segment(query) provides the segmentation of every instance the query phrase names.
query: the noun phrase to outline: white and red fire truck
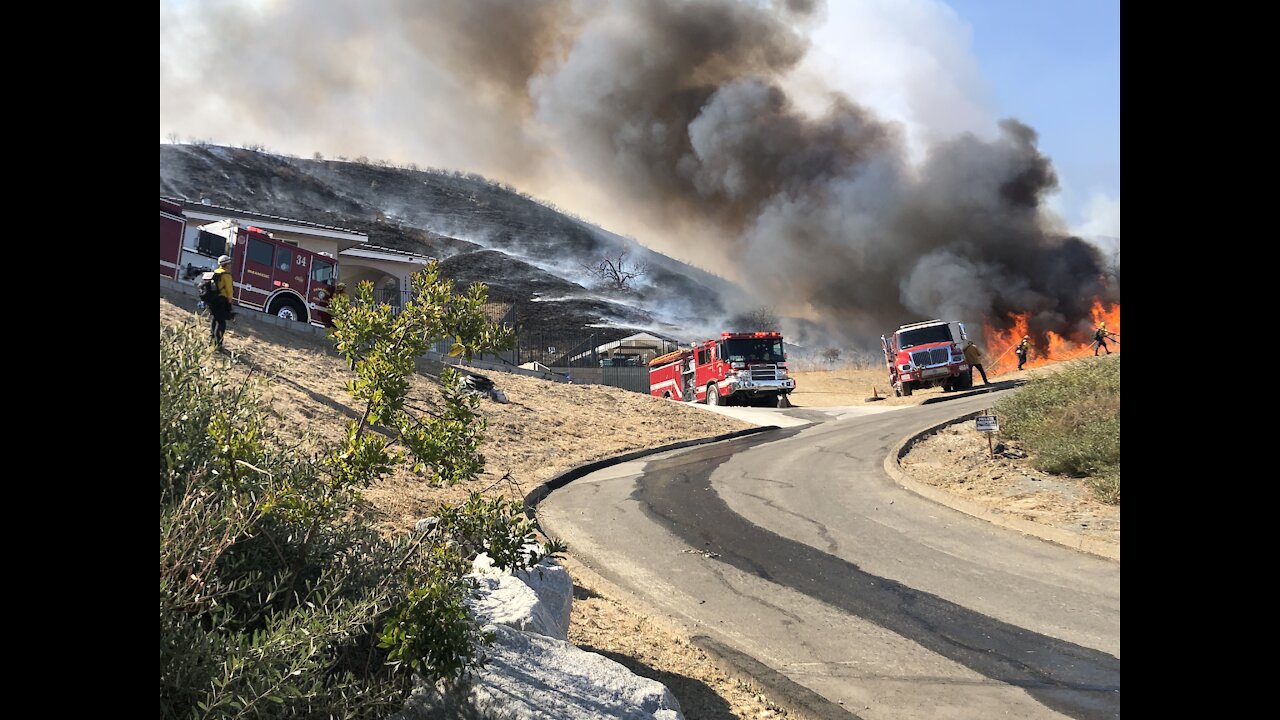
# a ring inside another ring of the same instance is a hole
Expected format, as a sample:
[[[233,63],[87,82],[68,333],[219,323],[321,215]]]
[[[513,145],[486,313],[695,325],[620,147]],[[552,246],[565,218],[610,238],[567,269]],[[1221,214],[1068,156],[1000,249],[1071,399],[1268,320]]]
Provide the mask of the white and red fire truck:
[[[284,318],[324,326],[332,324],[328,306],[338,283],[338,260],[326,253],[315,253],[276,239],[265,231],[252,226],[241,227],[230,219],[188,229],[180,206],[161,199],[160,275],[195,284],[202,274],[216,268],[218,256],[225,254],[233,259],[230,267],[234,288],[233,304],[262,311]]]
[[[942,385],[946,391],[972,388],[972,380],[970,368],[963,355],[963,347],[968,338],[962,323],[952,321],[932,320],[902,326],[890,336],[881,338],[890,377],[896,396],[910,396],[914,390]]]
[[[709,405],[728,404],[791,406],[787,397],[795,388],[795,382],[788,374],[782,335],[776,332],[726,333],[717,340],[708,340],[658,357],[650,361],[650,390],[652,396],[687,402],[702,401]]]

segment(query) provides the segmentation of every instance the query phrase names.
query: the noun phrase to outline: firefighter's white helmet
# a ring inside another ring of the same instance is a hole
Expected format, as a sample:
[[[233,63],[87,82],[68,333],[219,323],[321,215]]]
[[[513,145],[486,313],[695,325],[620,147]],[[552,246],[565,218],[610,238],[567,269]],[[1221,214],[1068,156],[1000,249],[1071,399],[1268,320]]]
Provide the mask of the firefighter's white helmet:
[[[221,255],[218,259],[218,263],[221,267],[221,265],[226,265],[231,263],[231,257],[227,255]]]

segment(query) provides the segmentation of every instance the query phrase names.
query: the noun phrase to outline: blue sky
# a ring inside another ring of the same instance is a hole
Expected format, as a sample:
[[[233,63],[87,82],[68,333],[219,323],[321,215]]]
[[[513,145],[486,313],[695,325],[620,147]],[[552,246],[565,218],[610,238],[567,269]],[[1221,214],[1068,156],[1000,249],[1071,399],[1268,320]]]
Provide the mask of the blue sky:
[[[992,89],[996,113],[1018,117],[1040,131],[1040,148],[1052,158],[1064,185],[1061,204],[1070,224],[1079,224],[1090,194],[1099,192],[1118,201],[1120,194],[1120,8],[1118,0],[948,0],[962,22],[971,27],[971,48],[983,77]]]
[[[1052,158],[1062,190],[1048,202],[1075,231],[1085,236],[1119,236],[1120,163],[1119,96],[1119,0],[949,0],[831,0],[823,12],[823,21],[812,32],[813,46],[804,66],[809,75],[844,91],[850,97],[905,126],[917,161],[928,146],[966,132],[993,139],[999,119],[1012,116],[1038,130],[1041,150]]]

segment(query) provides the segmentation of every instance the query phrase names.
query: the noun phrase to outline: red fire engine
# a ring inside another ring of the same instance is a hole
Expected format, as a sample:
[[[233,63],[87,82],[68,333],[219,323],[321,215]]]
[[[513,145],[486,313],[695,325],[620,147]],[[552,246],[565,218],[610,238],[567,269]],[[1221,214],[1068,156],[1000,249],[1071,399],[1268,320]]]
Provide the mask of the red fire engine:
[[[273,238],[270,234],[256,227],[241,227],[229,220],[213,223],[197,228],[187,228],[180,206],[161,199],[161,276],[192,283],[198,282],[201,275],[216,268],[218,256],[226,254],[233,259],[230,267],[234,289],[233,304],[259,310],[284,318],[324,326],[332,324],[327,308],[335,292],[338,279],[338,261],[326,253],[315,253]]]
[[[788,375],[782,335],[776,332],[726,333],[717,340],[709,340],[658,357],[650,361],[650,390],[652,396],[688,402],[702,401],[709,405],[729,404],[791,406],[787,397],[795,388],[795,381]]]
[[[890,382],[897,396],[910,396],[914,389],[922,389],[941,385],[947,391],[972,388],[971,371],[962,354],[967,335],[961,322],[932,320],[902,326],[890,336],[881,338],[889,373]]]

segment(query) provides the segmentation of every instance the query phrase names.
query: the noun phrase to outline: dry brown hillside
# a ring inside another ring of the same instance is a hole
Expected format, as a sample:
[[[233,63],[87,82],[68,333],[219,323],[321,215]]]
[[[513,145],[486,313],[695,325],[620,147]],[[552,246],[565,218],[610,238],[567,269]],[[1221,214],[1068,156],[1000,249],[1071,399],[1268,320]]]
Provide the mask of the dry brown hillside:
[[[569,385],[506,373],[487,373],[509,397],[508,405],[482,400],[481,411],[490,425],[482,449],[488,463],[484,477],[466,486],[434,489],[403,471],[365,492],[384,532],[403,532],[443,501],[460,501],[472,489],[519,498],[540,483],[577,465],[635,450],[750,428],[741,421],[625,390],[593,385]],[[634,672],[666,683],[681,702],[688,720],[775,717],[786,715],[748,680],[728,675],[675,629],[637,609],[624,605],[609,585],[574,560],[571,547],[568,563],[576,584],[570,640],[621,662]],[[232,373],[266,378],[266,398],[278,415],[281,426],[323,438],[334,439],[358,412],[344,386],[351,373],[323,338],[293,333],[242,317],[231,324],[226,337]],[[193,297],[161,295],[160,318],[161,326],[196,322]],[[416,376],[411,396],[416,403],[431,404],[438,393],[430,377]]]

